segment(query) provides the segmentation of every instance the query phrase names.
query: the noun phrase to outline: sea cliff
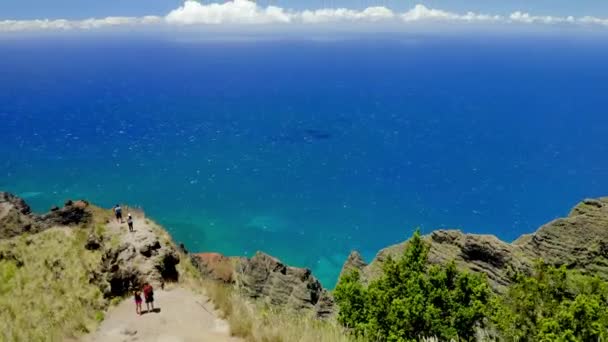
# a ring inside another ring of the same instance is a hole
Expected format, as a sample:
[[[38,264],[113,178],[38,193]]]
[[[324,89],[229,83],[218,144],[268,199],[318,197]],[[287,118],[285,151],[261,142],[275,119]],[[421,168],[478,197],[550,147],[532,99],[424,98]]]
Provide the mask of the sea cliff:
[[[84,200],[68,200],[63,207],[53,207],[47,214],[35,215],[23,200],[9,193],[0,192],[0,264],[4,283],[0,298],[9,309],[3,313],[6,319],[17,319],[19,324],[5,327],[5,336],[22,336],[13,328],[32,326],[33,335],[37,330],[44,335],[44,327],[26,323],[29,318],[17,315],[20,306],[30,307],[38,316],[77,322],[64,329],[51,332],[54,337],[70,335],[73,330],[86,331],[102,318],[104,312],[115,298],[123,298],[130,290],[148,281],[161,289],[167,284],[178,283],[193,275],[238,290],[239,294],[255,302],[299,312],[307,312],[318,318],[331,320],[337,310],[331,291],[325,289],[309,269],[290,266],[260,251],[250,258],[225,256],[208,251],[190,254],[182,244],[176,244],[165,230],[135,208],[128,209],[135,217],[135,233],[129,233],[124,224],[116,221],[110,210],[97,207]],[[466,234],[457,230],[436,230],[422,238],[429,244],[429,263],[444,264],[454,261],[458,269],[484,274],[494,292],[503,293],[514,281],[514,274],[531,273],[538,259],[555,266],[563,266],[608,280],[608,198],[585,199],[576,205],[568,216],[547,223],[534,232],[507,243],[492,235]],[[407,241],[383,249],[368,263],[354,250],[343,265],[342,275],[353,269],[359,270],[364,284],[380,277],[386,258],[398,258],[407,246]],[[24,287],[41,286],[56,300],[41,312],[35,300],[28,300]],[[19,281],[32,283],[21,288],[13,283]],[[68,302],[76,301],[75,306],[66,305],[61,298]]]

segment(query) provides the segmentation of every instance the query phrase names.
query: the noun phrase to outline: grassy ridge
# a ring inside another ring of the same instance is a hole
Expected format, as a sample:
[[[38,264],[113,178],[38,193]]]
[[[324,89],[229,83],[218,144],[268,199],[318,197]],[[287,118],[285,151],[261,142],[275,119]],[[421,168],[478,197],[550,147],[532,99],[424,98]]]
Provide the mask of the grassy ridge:
[[[210,281],[201,283],[207,294],[224,317],[229,322],[232,334],[251,342],[355,342],[364,341],[347,335],[345,330],[335,322],[319,320],[311,314],[296,313],[250,301],[242,297],[234,288]]]
[[[54,228],[35,235],[25,234],[12,239],[0,241],[0,251],[4,256],[0,262],[0,339],[4,341],[59,341],[65,337],[88,331],[104,318],[103,312],[107,304],[97,286],[89,283],[89,275],[101,262],[101,252],[85,250],[85,246],[88,230],[82,229]]]

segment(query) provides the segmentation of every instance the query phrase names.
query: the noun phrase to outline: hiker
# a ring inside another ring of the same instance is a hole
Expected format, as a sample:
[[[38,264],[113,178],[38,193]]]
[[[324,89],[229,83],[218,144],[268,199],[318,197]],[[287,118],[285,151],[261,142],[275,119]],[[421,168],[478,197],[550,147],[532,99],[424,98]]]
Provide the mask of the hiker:
[[[123,223],[122,218],[122,208],[118,205],[120,204],[116,204],[114,208],[114,212],[117,220],[117,222]]]
[[[128,212],[128,216],[127,220],[129,231],[132,232],[134,231],[133,226],[133,219],[130,212],[129,214]]]
[[[142,315],[142,300],[141,293],[140,291],[136,289],[134,292],[134,296],[136,307],[136,312],[138,315]]]
[[[148,313],[149,312],[154,310],[154,297],[153,287],[147,282],[146,282],[143,287],[143,292],[147,308]]]

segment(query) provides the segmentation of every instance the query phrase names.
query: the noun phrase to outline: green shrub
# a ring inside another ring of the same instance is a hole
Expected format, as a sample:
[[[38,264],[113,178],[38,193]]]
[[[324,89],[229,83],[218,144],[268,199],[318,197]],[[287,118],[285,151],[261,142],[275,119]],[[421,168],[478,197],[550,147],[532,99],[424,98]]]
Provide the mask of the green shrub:
[[[543,263],[538,263],[532,276],[517,275],[515,284],[511,286],[505,296],[498,299],[494,320],[504,339],[510,341],[606,341],[608,337],[608,285],[598,278],[583,275],[576,271],[570,271],[563,267],[557,268],[549,266]]]
[[[476,328],[483,325],[491,298],[491,293],[485,279],[481,276],[458,271],[454,263],[444,266],[428,266],[428,246],[417,231],[408,243],[404,253],[398,260],[388,259],[384,265],[382,276],[365,287],[360,282],[358,272],[353,272],[341,278],[334,293],[339,309],[338,320],[357,335],[380,341],[416,341],[422,337],[435,336],[443,340],[457,339],[474,340]]]

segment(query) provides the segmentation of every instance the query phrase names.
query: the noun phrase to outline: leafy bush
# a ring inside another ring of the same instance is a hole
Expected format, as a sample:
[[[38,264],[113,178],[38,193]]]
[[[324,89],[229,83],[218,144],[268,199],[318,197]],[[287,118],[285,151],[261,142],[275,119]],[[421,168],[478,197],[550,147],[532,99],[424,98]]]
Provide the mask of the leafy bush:
[[[370,283],[368,287],[363,286],[356,271],[341,278],[334,293],[339,309],[338,320],[357,335],[380,341],[415,341],[426,336],[435,336],[443,340],[457,339],[474,340],[476,327],[482,326],[491,300],[491,293],[485,279],[478,275],[458,271],[453,262],[446,266],[428,266],[427,260],[429,247],[422,239],[418,230],[409,241],[402,257],[395,261],[390,257],[384,265],[382,277]]]
[[[518,275],[515,284],[511,286],[505,296],[499,297],[494,320],[506,341],[604,341],[608,339],[608,285],[596,277],[585,276],[575,271],[569,271],[564,267],[557,268],[549,266],[540,262],[532,276]]]

